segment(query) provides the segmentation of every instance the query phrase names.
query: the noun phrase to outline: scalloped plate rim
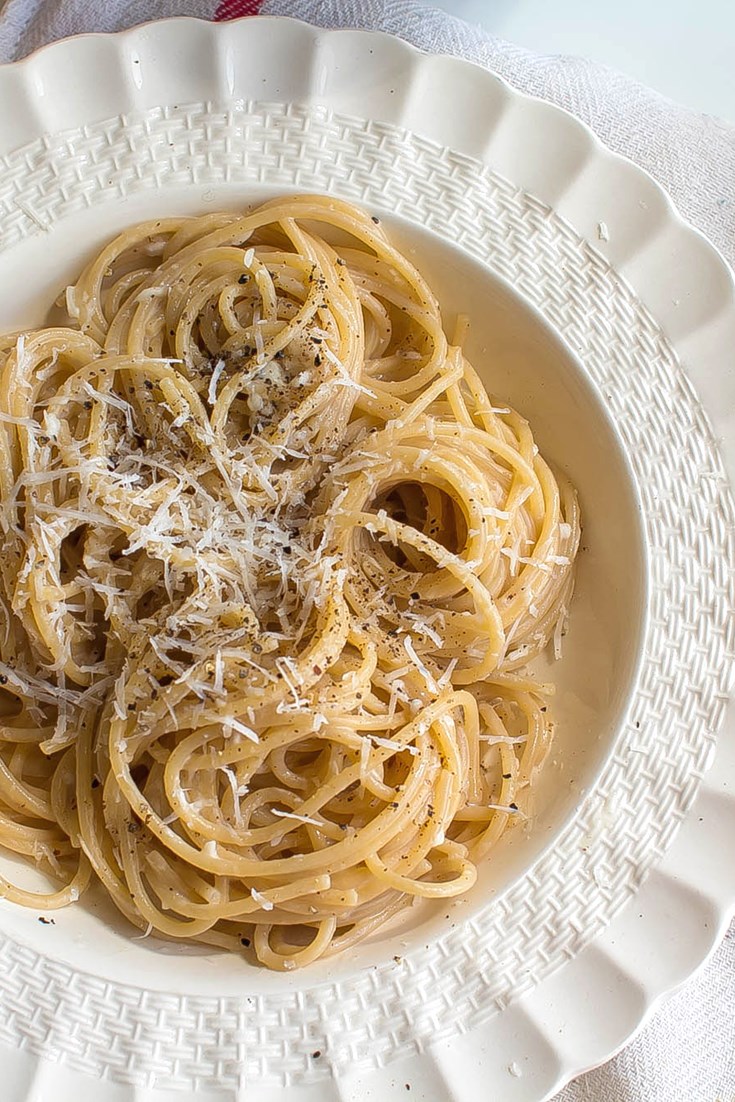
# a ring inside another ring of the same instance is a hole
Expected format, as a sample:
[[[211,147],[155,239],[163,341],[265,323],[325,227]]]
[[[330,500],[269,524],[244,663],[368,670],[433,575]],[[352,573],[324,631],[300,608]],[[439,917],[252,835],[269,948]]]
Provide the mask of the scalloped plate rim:
[[[724,256],[702,231],[683,215],[670,195],[651,173],[625,155],[614,151],[602,141],[591,127],[567,108],[516,88],[501,74],[475,61],[453,54],[427,51],[390,32],[365,28],[326,28],[289,16],[259,14],[247,15],[217,23],[200,17],[185,15],[151,19],[114,32],[81,32],[44,44],[22,58],[0,66],[0,70],[30,70],[37,60],[64,50],[67,43],[83,41],[133,40],[137,36],[152,32],[167,24],[189,25],[198,33],[206,28],[206,33],[227,33],[229,29],[242,24],[266,23],[299,26],[311,31],[314,40],[323,36],[356,35],[399,44],[408,55],[429,58],[449,58],[461,65],[470,67],[483,80],[492,79],[506,94],[543,107],[564,117],[573,127],[581,128],[592,142],[596,153],[626,167],[630,175],[636,175],[650,183],[664,200],[667,214],[696,238],[699,245],[720,261],[720,273],[728,284],[732,300],[735,306],[735,273]],[[2,134],[2,125],[0,121],[0,138]]]
[[[158,29],[172,22],[189,25],[197,34],[205,27],[210,34],[226,33],[219,30],[247,21],[298,24],[308,28],[314,40],[330,35],[358,35],[399,43],[406,54],[422,57],[452,57],[458,65],[469,66],[477,75],[478,80],[493,80],[508,96],[541,105],[565,117],[570,128],[581,128],[591,140],[595,156],[624,165],[630,178],[638,177],[644,179],[663,197],[667,218],[685,230],[691,241],[696,243],[698,256],[716,257],[719,262],[718,273],[726,282],[729,296],[722,310],[735,308],[735,278],[728,262],[704,234],[681,214],[674,201],[649,172],[622,155],[608,148],[588,125],[566,109],[516,89],[505,78],[475,62],[452,55],[432,54],[386,32],[354,28],[326,29],[288,17],[276,16],[256,16],[221,24],[212,24],[205,20],[187,16],[151,20],[112,34],[101,32],[82,34],[54,42],[40,48],[21,60],[3,66],[3,70],[14,70],[19,73],[31,71],[36,59],[58,53],[60,59],[68,41],[85,40],[92,42],[114,38],[119,42],[132,40],[140,34],[157,33]],[[713,924],[710,946],[706,956],[692,964],[688,977],[673,980],[670,986],[665,986],[649,999],[638,1022],[609,1054],[613,1055],[647,1024],[663,1001],[679,989],[690,976],[702,969],[719,942],[735,909],[735,899],[731,899],[729,905],[719,896],[703,890],[702,892],[717,910],[719,922]],[[600,1060],[585,1064],[582,1053],[576,1061],[559,1056],[562,1068],[553,1089],[543,1097],[549,1098],[574,1076],[599,1065]],[[723,739],[733,724],[732,702],[727,711],[719,739]],[[688,815],[693,815],[700,797],[699,793]],[[707,789],[712,767],[702,785]],[[0,122],[0,145],[2,141],[2,126]],[[319,102],[317,96],[309,102]],[[675,838],[671,848],[677,847]]]

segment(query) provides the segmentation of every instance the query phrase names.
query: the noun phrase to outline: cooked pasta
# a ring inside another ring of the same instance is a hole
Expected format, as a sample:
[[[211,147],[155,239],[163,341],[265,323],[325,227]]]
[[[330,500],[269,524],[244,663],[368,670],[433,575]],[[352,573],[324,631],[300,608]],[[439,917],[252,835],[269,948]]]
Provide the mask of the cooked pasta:
[[[44,910],[69,904],[98,881],[128,920],[145,932],[235,949],[274,969],[289,970],[357,944],[414,900],[464,894],[501,834],[529,813],[532,785],[553,733],[545,704],[551,687],[536,683],[527,664],[564,630],[580,528],[575,492],[540,456],[527,421],[504,405],[494,405],[461,349],[461,332],[448,344],[436,298],[374,218],[332,197],[298,196],[274,200],[247,212],[162,219],[135,226],[112,240],[65,293],[65,323],[0,338],[0,448],[1,594],[0,845],[31,859],[59,882],[55,890],[38,894],[2,878],[0,895]]]

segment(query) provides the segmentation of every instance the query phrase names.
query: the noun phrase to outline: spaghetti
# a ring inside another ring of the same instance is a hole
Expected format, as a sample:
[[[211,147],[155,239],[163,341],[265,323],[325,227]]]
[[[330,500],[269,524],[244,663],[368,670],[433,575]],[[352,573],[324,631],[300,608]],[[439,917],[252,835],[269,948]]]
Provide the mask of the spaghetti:
[[[60,908],[99,880],[124,915],[142,930],[249,952],[269,968],[288,970],[355,945],[416,898],[457,896],[473,884],[478,866],[508,827],[528,810],[529,791],[552,738],[544,685],[536,684],[526,666],[562,629],[570,597],[580,521],[574,491],[542,459],[522,416],[492,403],[457,343],[448,345],[435,296],[373,218],[336,199],[302,196],[272,201],[248,213],[156,220],[126,231],[105,247],[66,294],[67,324],[0,338],[0,615],[0,845],[33,859],[60,884],[42,895],[1,879],[0,894],[25,906]]]

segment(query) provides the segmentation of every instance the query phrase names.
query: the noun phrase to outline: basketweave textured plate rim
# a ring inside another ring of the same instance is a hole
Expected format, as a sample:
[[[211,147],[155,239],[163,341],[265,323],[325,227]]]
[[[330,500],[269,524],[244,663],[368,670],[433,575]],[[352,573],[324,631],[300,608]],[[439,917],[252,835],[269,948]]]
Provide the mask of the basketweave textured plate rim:
[[[691,242],[690,259],[711,273],[713,264],[720,276],[718,308],[720,313],[732,312],[732,286],[728,271],[722,262],[712,260],[715,254],[698,233],[690,228],[684,229],[670,202],[650,179],[639,169],[606,150],[583,125],[567,113],[515,92],[497,77],[476,66],[453,59],[449,71],[445,63],[447,59],[426,57],[405,44],[384,35],[372,35],[367,32],[325,32],[307,28],[290,20],[276,20],[269,18],[249,21],[245,24],[218,27],[192,20],[177,20],[173,22],[153,24],[115,36],[85,36],[76,42],[87,43],[82,48],[96,50],[95,43],[106,43],[104,49],[109,51],[111,42],[115,44],[115,52],[125,63],[140,64],[141,56],[145,61],[146,53],[152,46],[163,51],[167,49],[166,39],[172,33],[188,43],[190,48],[201,49],[215,41],[233,48],[244,43],[248,37],[259,34],[258,27],[267,24],[269,28],[268,34],[277,41],[282,35],[283,56],[287,57],[297,43],[301,51],[307,46],[316,52],[324,49],[324,43],[335,42],[338,36],[342,45],[357,38],[361,40],[358,54],[363,53],[368,38],[372,41],[375,54],[379,61],[381,53],[390,55],[390,63],[402,66],[411,74],[409,82],[415,79],[420,66],[440,77],[440,84],[449,104],[445,124],[450,127],[452,97],[455,92],[459,101],[462,94],[461,81],[468,81],[478,95],[486,96],[491,85],[494,90],[494,103],[498,103],[498,89],[501,90],[502,109],[500,113],[501,122],[507,108],[515,112],[534,111],[534,103],[555,118],[564,120],[562,129],[557,136],[558,141],[564,141],[564,127],[570,145],[578,143],[582,134],[585,151],[585,164],[609,164],[630,175],[631,190],[633,179],[637,184],[642,180],[647,181],[661,198],[666,217],[664,223],[684,232],[686,241]],[[645,988],[642,1005],[634,997],[631,1002],[632,1012],[622,1016],[616,1027],[619,1033],[604,1040],[607,1047],[602,1053],[580,1035],[576,1048],[571,1053],[560,1044],[554,1049],[553,1039],[557,1031],[542,1011],[544,989],[553,983],[557,988],[564,981],[565,968],[561,967],[548,977],[541,978],[536,988],[519,999],[510,1000],[503,992],[496,995],[498,1013],[491,1019],[469,1023],[472,1030],[468,1037],[481,1035],[485,1042],[493,1036],[493,1029],[499,1037],[503,1029],[492,1024],[513,1021],[513,1015],[524,1027],[528,1045],[536,1045],[540,1057],[533,1075],[520,1078],[517,1085],[511,1080],[507,1081],[508,1090],[513,1089],[513,1098],[525,1099],[541,1098],[553,1087],[576,1071],[603,1058],[619,1045],[641,1019],[645,1011],[662,991],[678,981],[699,962],[714,940],[710,935],[705,945],[698,943],[696,959],[687,954],[684,947],[680,947],[680,953],[667,978]],[[341,1059],[336,1055],[331,1064],[339,1075],[336,1083],[327,1079],[323,1073],[313,1071],[308,1059],[309,1053],[286,1070],[281,1069],[281,1075],[270,1079],[274,1086],[277,1084],[295,1098],[305,1097],[310,1088],[324,1092],[320,1097],[326,1097],[328,1091],[345,1092],[351,1098],[354,1085],[346,1086],[353,1081],[348,1069],[349,1062],[355,1063],[360,1084],[377,1085],[386,1072],[392,1075],[396,1070],[393,1062],[380,1059],[371,1063],[370,1053],[355,1053],[356,1059],[351,1061],[343,1052]],[[697,876],[697,870],[689,868],[685,878],[674,856],[679,842],[669,839],[665,852],[657,855],[657,868],[670,869],[658,875],[659,891],[663,890],[661,884],[669,885],[673,878],[684,879],[693,899],[697,900],[701,912],[711,919],[714,913],[716,921],[710,923],[713,936],[721,927],[733,897],[714,888],[704,875]],[[574,985],[580,984],[579,962],[587,962],[581,966],[583,979],[597,991],[603,991],[611,981],[611,971],[618,970],[633,992],[639,990],[632,975],[640,961],[634,959],[625,961],[612,957],[609,945],[604,951],[598,947],[605,941],[605,930],[601,928],[600,936],[580,943],[580,950],[573,959],[577,970]],[[440,1041],[447,1049],[438,1049],[435,1044],[430,1048],[426,1036],[413,1048],[409,1045],[405,1051],[397,1049],[393,1059],[404,1064],[415,1059],[421,1062],[411,1072],[420,1079],[424,1076],[453,1085],[460,1068],[459,1063],[455,1063],[462,1042],[457,1038],[453,1030]],[[443,156],[450,158],[451,170],[462,181],[467,182],[461,174],[477,168],[472,153],[461,148],[452,149],[449,142],[444,142],[445,149],[442,154],[442,143],[433,138],[428,141],[419,137],[394,122],[388,122],[381,131],[381,139],[390,142],[391,134],[398,154],[402,145],[407,145],[412,153],[429,159]],[[88,983],[82,975],[71,976],[56,963],[49,960],[44,975],[48,981],[71,983],[73,1003],[75,983],[78,998],[94,1003],[95,998],[119,1006],[119,993],[113,990],[115,986],[88,978]],[[59,1089],[78,1090],[80,1083],[88,1083],[92,1089],[104,1090],[101,1084],[93,1084],[91,1080],[85,1080],[79,1069],[83,1064],[75,1066],[72,1051],[63,1052],[63,1044],[55,1049],[54,1044],[60,1045],[61,1036],[52,1030],[50,1043],[32,1043],[28,1036],[24,1036],[25,1044],[24,1056],[36,1052],[56,1060],[63,1056],[64,1071],[56,1081],[57,1087],[65,1082],[64,1075],[68,1076],[68,1087]],[[33,68],[39,64],[47,67],[42,74],[44,79],[49,80],[48,63],[51,58],[58,72],[66,67],[65,52],[76,48],[70,43],[61,43],[46,48],[37,55],[8,69],[4,73],[15,72],[19,91],[27,89],[39,73]],[[196,1082],[197,1087],[203,1087],[217,1080],[228,1083],[226,1089],[237,1093],[247,1081],[259,1078],[259,1069],[248,1062],[248,1045],[242,1033],[239,1042],[244,1061],[236,1075],[229,1071],[223,1076],[223,1064],[209,1063],[210,1071]],[[156,1083],[176,1088],[183,1091],[194,1089],[190,1073],[180,1067],[178,1077],[169,1070],[162,1078],[149,1061],[149,1067],[142,1066],[119,1082],[138,1085],[136,1089],[140,1092],[143,1084],[149,1084],[154,1098]],[[661,317],[652,318],[636,297],[640,295],[645,300],[645,287],[637,287],[633,278],[629,277],[636,293],[620,279],[619,284],[635,306],[638,301],[639,322],[649,334],[657,332]],[[3,965],[13,972],[15,980],[23,976],[23,967],[38,968],[38,961],[31,963],[27,947],[18,947],[18,951],[5,957]],[[330,120],[340,115],[331,107],[331,114],[318,106],[319,97],[310,84],[305,90],[304,98],[318,105],[304,116],[311,123],[314,119],[328,127]],[[696,338],[698,328],[705,328],[712,323],[712,318],[708,316],[703,320],[699,317],[685,332],[688,343],[688,364],[697,365]],[[567,213],[566,218],[557,222],[556,231],[568,242],[575,240],[580,248],[589,248],[589,242],[585,242],[574,229],[574,218]],[[201,1060],[203,1048],[214,1043],[212,1032],[205,1028],[196,1039],[188,1038],[194,1058]],[[721,794],[709,778],[701,778],[698,800],[710,798],[711,802]],[[269,111],[273,120],[278,118],[277,108],[244,103],[241,110],[267,115]],[[526,211],[540,210],[544,217],[548,214],[547,205],[531,194],[526,194]],[[348,111],[338,118],[339,123],[358,131],[360,119]],[[696,773],[703,774],[715,748],[713,740],[702,760],[697,763]],[[211,1008],[196,1005],[194,1000],[189,999],[194,1016],[214,1013]],[[166,125],[178,122],[174,111],[168,116],[150,116]],[[599,271],[617,279],[617,275],[604,262],[604,257],[599,260],[602,265]],[[223,1022],[232,1012],[232,1007],[223,1004],[218,1010]],[[687,816],[691,815],[692,801],[689,794],[682,805]],[[377,126],[381,104],[376,104],[375,119],[370,111],[364,112]],[[160,1014],[161,1006],[151,996],[148,1000],[150,1008]],[[497,188],[503,188],[503,178],[496,173],[496,179],[489,182]],[[656,885],[656,876],[649,876],[640,893],[652,884]],[[36,1078],[38,1082],[47,1080],[42,1064]],[[642,880],[646,862],[642,862],[636,877]],[[493,133],[485,135],[489,141],[488,156],[492,151]],[[39,120],[31,114],[29,124],[31,131]],[[724,698],[716,722],[723,722]],[[123,994],[128,1000],[134,996],[135,989],[131,988]],[[74,117],[68,117],[68,128],[74,130]],[[519,290],[528,294],[534,289],[521,285]],[[63,114],[63,104],[61,109],[55,105],[55,117]],[[215,94],[211,98],[216,100],[221,87],[213,87]],[[41,1015],[41,1027],[48,1030],[48,1024]],[[472,147],[474,139],[471,135],[464,140]],[[518,287],[519,280],[517,272],[511,281]],[[121,92],[127,97],[131,88],[127,85]],[[268,1076],[263,1076],[263,1089],[267,1089]],[[439,982],[440,975],[432,975],[432,982]],[[0,123],[0,145],[3,137],[2,123]],[[28,219],[28,212],[19,208],[22,215]],[[698,425],[706,433],[708,425]],[[636,273],[635,265],[629,266],[631,272]],[[669,366],[676,367],[675,356]],[[639,941],[635,947],[638,952],[642,945]],[[708,409],[707,414],[714,415],[716,411]],[[713,833],[720,829],[715,822]],[[299,60],[303,68],[304,60],[302,56]],[[718,822],[722,822],[724,817],[721,813]],[[24,144],[16,141],[13,147]],[[598,886],[604,896],[603,885]],[[188,1041],[184,1032],[184,1045]],[[551,1047],[553,1059],[548,1055]],[[626,264],[621,269],[626,273]],[[307,1074],[303,1067],[310,1068]],[[686,381],[682,379],[681,384],[685,386]],[[176,1006],[175,1013],[182,1008]],[[227,1052],[233,1051],[231,1044]],[[134,54],[140,55],[136,61]],[[132,81],[137,90],[137,82]],[[31,209],[31,214],[39,215]],[[617,921],[613,915],[613,925]]]

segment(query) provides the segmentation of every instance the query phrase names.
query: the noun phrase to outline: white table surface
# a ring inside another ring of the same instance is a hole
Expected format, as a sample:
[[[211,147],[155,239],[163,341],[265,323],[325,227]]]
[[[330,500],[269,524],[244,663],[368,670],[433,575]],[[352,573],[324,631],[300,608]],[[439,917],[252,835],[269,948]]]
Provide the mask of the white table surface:
[[[618,69],[688,107],[719,116],[735,123],[735,0],[421,0],[485,28],[489,32],[540,54],[569,54],[587,57]]]

